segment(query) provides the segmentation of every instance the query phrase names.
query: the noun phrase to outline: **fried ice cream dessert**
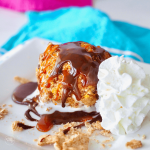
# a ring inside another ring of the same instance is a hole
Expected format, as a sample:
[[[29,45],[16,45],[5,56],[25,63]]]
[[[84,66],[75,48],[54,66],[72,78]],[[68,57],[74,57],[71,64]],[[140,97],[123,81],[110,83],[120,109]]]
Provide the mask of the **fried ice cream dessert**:
[[[98,98],[97,89],[98,77],[97,79],[98,70],[100,63],[111,56],[110,54],[99,46],[96,47],[85,42],[70,42],[63,44],[59,45],[55,45],[50,42],[44,53],[40,55],[38,68],[36,72],[38,83],[38,88],[40,95],[40,100],[44,103],[52,102],[56,105],[58,104],[62,104],[62,107],[69,106],[77,108],[84,105],[89,106],[93,106]]]

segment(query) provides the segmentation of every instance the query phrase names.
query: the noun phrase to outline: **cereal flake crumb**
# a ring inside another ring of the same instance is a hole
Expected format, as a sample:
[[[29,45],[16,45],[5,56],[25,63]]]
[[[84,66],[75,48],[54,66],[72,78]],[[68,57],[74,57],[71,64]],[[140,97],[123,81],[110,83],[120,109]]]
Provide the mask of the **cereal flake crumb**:
[[[14,121],[11,126],[12,127],[12,131],[22,131],[23,129],[23,128],[18,126],[18,123],[22,123],[25,124],[22,122],[18,121]]]
[[[7,104],[3,104],[2,107],[5,107],[6,105]]]
[[[110,138],[110,141],[115,141],[115,138],[112,136],[110,136],[109,140]]]
[[[12,105],[7,105],[10,107],[12,107]]]
[[[53,107],[49,107],[45,110],[49,112],[52,108]]]
[[[142,145],[141,141],[139,141],[134,139],[132,140],[131,141],[126,143],[126,147],[130,149],[136,149],[142,147]]]
[[[100,134],[107,137],[110,137],[110,132],[111,131],[107,130],[103,129],[105,130],[100,131]]]
[[[143,135],[142,138],[142,140],[146,139],[146,135]]]
[[[6,114],[7,115],[8,114],[8,110],[5,108],[0,108],[0,120],[4,118]]]
[[[105,144],[101,143],[100,145],[104,148],[105,148]]]
[[[25,123],[25,120],[24,119],[20,120],[23,122],[21,123]]]
[[[56,135],[44,135],[40,137],[39,137],[38,141],[38,145],[41,146],[49,144],[54,144],[55,149],[58,150],[79,150],[77,149],[82,150],[88,150],[89,136],[88,134],[81,132],[81,129],[78,129],[71,127],[67,134],[64,134],[63,132],[63,128],[58,130],[60,131],[54,134]]]
[[[95,130],[103,130],[103,127],[102,127],[100,122],[98,121],[95,122],[91,124],[87,122],[85,122],[85,126],[87,127],[87,131],[90,136]]]
[[[95,121],[97,122],[92,123],[92,127],[97,130],[102,130],[105,129],[101,126],[101,122],[99,121]]]
[[[63,129],[67,129],[69,127],[74,127],[80,125],[78,124],[82,124],[79,122],[73,122],[69,123],[65,123],[67,124],[63,125]]]
[[[102,141],[102,143],[108,143],[112,141],[109,140],[106,140]]]
[[[28,80],[28,79],[17,76],[16,77],[15,75],[14,80],[22,84],[24,84],[30,82],[30,80]]]
[[[34,142],[37,142],[38,140],[39,139],[34,139]]]
[[[93,140],[97,143],[99,143],[99,140],[95,139]]]

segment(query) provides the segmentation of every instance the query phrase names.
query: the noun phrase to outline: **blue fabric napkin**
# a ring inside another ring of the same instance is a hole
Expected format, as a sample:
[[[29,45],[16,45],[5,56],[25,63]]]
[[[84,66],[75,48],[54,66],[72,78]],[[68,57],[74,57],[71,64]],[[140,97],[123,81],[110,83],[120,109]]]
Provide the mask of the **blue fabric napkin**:
[[[89,7],[77,8],[79,7],[72,7],[68,8],[64,8],[53,11],[35,12],[27,12],[26,14],[28,17],[28,23],[14,36],[5,44],[1,47],[8,51],[10,50],[19,44],[29,39],[36,37],[44,38],[62,43],[76,41],[84,41],[97,46],[98,45],[105,47],[112,48],[108,51],[113,55],[120,55],[124,54],[126,57],[130,57],[136,60],[142,61],[150,63],[150,29],[140,27],[126,23],[118,21],[113,21],[104,13],[99,10]]]

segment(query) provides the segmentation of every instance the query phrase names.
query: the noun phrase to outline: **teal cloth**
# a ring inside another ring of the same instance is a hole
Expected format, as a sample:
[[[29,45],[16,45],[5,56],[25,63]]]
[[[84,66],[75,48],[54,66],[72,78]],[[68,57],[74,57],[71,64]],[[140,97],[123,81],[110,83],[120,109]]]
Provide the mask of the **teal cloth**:
[[[125,57],[130,57],[134,59],[139,61],[143,61],[150,64],[150,29],[140,27],[123,22],[117,21],[113,21],[104,13],[99,10],[95,9],[91,7],[85,7],[81,8],[77,7],[71,7],[69,8],[64,8],[53,11],[33,12],[31,11],[26,13],[28,19],[28,23],[15,35],[7,42],[1,47],[8,51],[27,40],[37,37],[43,38],[59,42],[61,43],[77,41],[84,41],[97,46],[98,45],[105,47],[111,48],[109,52],[113,55],[123,55],[124,53]]]

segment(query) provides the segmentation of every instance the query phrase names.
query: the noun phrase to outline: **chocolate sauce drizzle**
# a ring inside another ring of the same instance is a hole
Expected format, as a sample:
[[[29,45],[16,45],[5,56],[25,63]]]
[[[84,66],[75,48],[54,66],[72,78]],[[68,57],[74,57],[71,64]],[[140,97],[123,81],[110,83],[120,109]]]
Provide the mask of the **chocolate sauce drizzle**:
[[[105,53],[106,51],[100,47],[98,47],[92,46],[93,51],[87,52],[87,50],[79,45],[81,45],[81,42],[69,42],[71,43],[66,43],[58,46],[60,51],[56,62],[55,67],[52,72],[50,76],[48,81],[50,82],[52,79],[56,77],[58,80],[58,76],[62,74],[63,75],[63,79],[62,83],[63,87],[62,103],[62,107],[65,107],[65,103],[68,96],[72,94],[74,94],[75,95],[77,100],[79,100],[81,99],[81,95],[79,90],[78,87],[78,79],[79,75],[82,75],[84,77],[83,86],[85,86],[92,85],[96,87],[98,80],[97,76],[98,72],[98,68],[101,62],[105,60]],[[63,70],[63,65],[68,62],[71,66],[71,68],[70,72]]]
[[[63,123],[64,124],[70,122],[83,122],[80,125],[76,126],[78,128],[84,126],[84,123],[85,121],[89,120],[90,123],[97,121],[102,121],[102,119],[99,113],[95,112],[90,112],[90,113],[82,111],[68,112],[63,112],[55,111],[54,113],[50,114],[46,114],[40,115],[36,110],[36,106],[38,105],[39,101],[39,96],[37,96],[29,100],[24,100],[29,92],[29,94],[30,94],[34,92],[34,91],[37,87],[37,83],[31,82],[29,83],[23,84],[19,86],[15,89],[13,94],[12,96],[12,100],[16,103],[22,105],[26,105],[28,106],[28,110],[25,112],[25,116],[28,120],[32,121],[36,121],[38,122],[36,127],[37,127],[38,130],[42,132],[46,132],[50,130],[54,125],[59,125]],[[29,126],[22,124],[19,123],[18,126],[22,127],[24,129],[29,129],[34,127],[30,126]],[[32,112],[41,118],[40,119],[40,120],[35,119],[31,117],[30,112]],[[65,134],[69,131],[70,127],[64,131]]]
[[[12,96],[12,100],[16,103],[22,105],[26,105],[28,106],[28,110],[25,112],[25,116],[28,120],[33,121],[38,121],[38,120],[31,117],[30,112],[32,112],[38,116],[40,117],[40,114],[36,111],[35,107],[38,105],[39,97],[40,96],[33,97],[32,99],[28,100],[29,99],[24,100],[27,96],[33,93],[36,89],[38,85],[37,82],[30,82],[28,83],[22,84],[15,89]]]
[[[55,111],[55,112],[51,114],[47,114],[41,115],[41,119],[38,121],[37,125],[37,129],[42,132],[46,132],[50,130],[53,126],[54,125],[59,125],[63,123],[64,124],[72,122],[84,122],[88,120],[92,121],[96,116],[96,119],[97,117],[96,122],[97,120],[102,121],[100,114],[94,111],[95,112],[90,112],[90,113],[82,111],[68,112],[63,112]]]
[[[26,125],[22,123],[17,123],[17,126],[23,128],[25,130],[30,129],[35,127],[33,126]]]

